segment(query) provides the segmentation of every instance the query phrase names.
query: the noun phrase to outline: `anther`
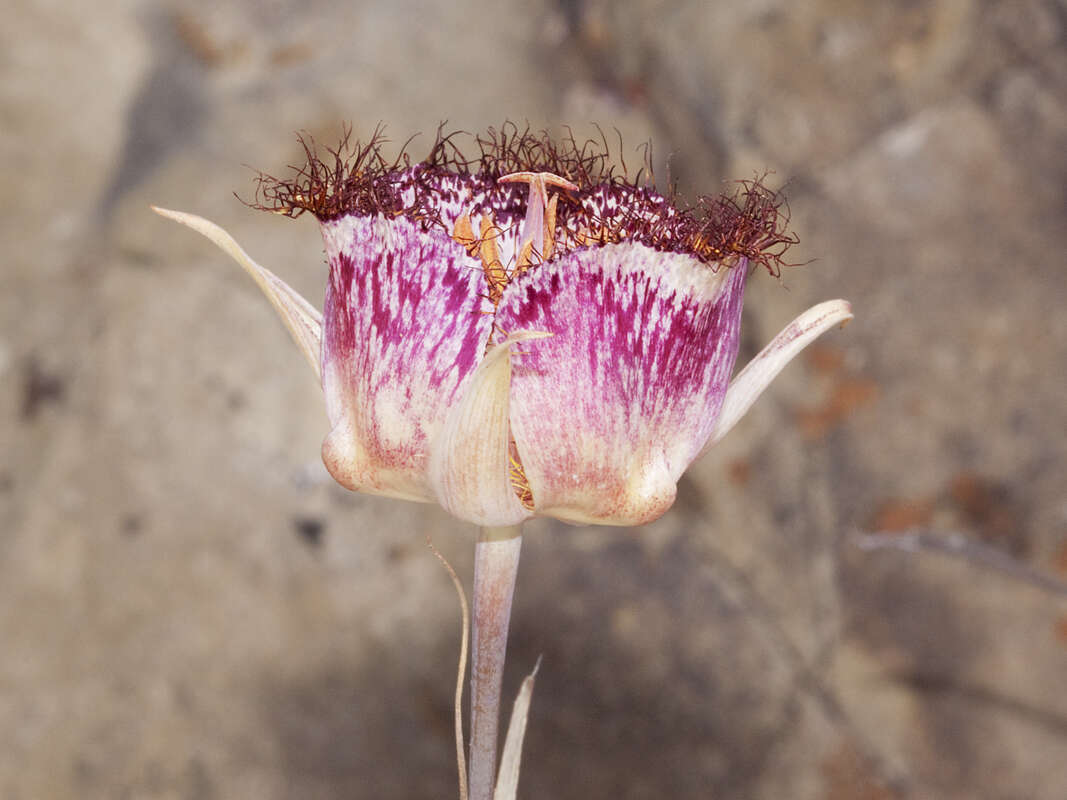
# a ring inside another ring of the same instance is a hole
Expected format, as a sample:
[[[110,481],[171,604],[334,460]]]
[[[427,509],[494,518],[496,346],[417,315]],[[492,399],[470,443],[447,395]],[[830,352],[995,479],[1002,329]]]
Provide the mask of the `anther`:
[[[467,249],[469,255],[474,256],[478,251],[478,243],[476,237],[474,236],[469,213],[464,213],[455,221],[452,238]]]
[[[507,274],[501,262],[497,238],[502,232],[496,227],[491,212],[481,216],[480,231],[480,255],[489,289],[491,300],[495,306],[502,297],[503,291],[508,282]]]

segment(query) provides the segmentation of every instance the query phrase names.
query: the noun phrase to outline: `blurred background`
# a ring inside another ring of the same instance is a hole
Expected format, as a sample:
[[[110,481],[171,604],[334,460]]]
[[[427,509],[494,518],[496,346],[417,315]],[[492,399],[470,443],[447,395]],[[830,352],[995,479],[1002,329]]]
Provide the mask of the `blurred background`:
[[[619,130],[630,149],[651,138],[661,179],[668,169],[683,193],[716,192],[766,169],[787,191],[804,266],[749,281],[742,363],[800,311],[825,298],[850,298],[857,317],[790,366],[737,429],[684,479],[675,508],[644,530],[584,529],[541,520],[527,526],[505,694],[542,654],[519,793],[526,798],[1012,798],[1063,800],[1067,787],[1067,458],[1065,238],[1067,218],[1067,4],[1061,0],[792,1],[457,0],[447,3],[231,0],[227,3],[13,0],[0,33],[0,236],[0,796],[7,798],[407,798],[456,796],[450,717],[460,613],[449,579],[424,544],[429,534],[469,584],[475,532],[436,509],[352,494],[331,483],[317,456],[327,423],[315,379],[248,277],[203,239],[148,212],[150,202],[209,216],[316,304],[326,276],[317,226],[248,210],[232,194],[252,195],[254,167],[278,174],[301,158],[294,131],[333,144],[347,121],[365,138],[379,122],[420,156],[440,121],[474,132],[510,119],[540,127]],[[914,533],[936,549],[901,551]]]

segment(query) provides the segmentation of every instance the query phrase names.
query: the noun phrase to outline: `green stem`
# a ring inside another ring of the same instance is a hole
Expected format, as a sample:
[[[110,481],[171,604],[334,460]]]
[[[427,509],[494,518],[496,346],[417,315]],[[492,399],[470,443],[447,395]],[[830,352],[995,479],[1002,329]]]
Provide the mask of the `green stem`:
[[[471,721],[469,759],[469,800],[491,800],[495,783],[497,741],[502,681],[511,608],[522,540],[520,526],[483,529],[476,545],[474,575],[471,683]]]

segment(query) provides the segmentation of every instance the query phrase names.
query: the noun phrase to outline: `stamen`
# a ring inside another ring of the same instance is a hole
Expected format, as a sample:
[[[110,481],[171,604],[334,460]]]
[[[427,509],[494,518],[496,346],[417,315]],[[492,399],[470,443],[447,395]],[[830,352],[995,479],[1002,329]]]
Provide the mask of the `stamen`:
[[[509,481],[522,506],[531,512],[534,508],[534,497],[522,463],[518,453],[514,437],[509,440]]]
[[[533,241],[527,241],[522,247],[517,258],[512,276],[512,278],[519,276],[533,265]]]
[[[497,239],[501,234],[500,228],[496,227],[491,211],[482,216],[480,226],[480,240],[479,249],[484,271],[489,287],[489,297],[494,306],[498,305],[508,281],[508,277],[501,261]]]
[[[546,261],[550,260],[553,256],[555,248],[556,212],[557,214],[558,195],[553,194],[549,199],[544,216],[544,230],[543,234],[544,246],[542,254],[542,259]]]
[[[469,255],[473,257],[478,251],[478,241],[474,235],[472,227],[469,213],[464,213],[455,221],[452,238],[465,247]]]

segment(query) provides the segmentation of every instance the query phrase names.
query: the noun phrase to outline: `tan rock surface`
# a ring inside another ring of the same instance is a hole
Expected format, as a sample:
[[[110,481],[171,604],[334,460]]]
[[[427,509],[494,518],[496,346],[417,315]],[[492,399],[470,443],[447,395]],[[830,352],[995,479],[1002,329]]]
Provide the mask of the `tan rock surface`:
[[[471,131],[511,118],[542,126],[616,126],[633,145],[652,136],[659,167],[695,193],[770,167],[787,190],[807,266],[750,282],[743,358],[814,301],[839,296],[852,300],[858,319],[787,370],[734,433],[684,480],[676,508],[647,530],[578,529],[544,521],[529,526],[513,624],[511,688],[542,653],[520,793],[527,798],[1062,798],[1067,795],[1067,608],[1063,594],[954,557],[858,549],[857,531],[955,533],[1059,580],[1067,573],[1067,317],[1062,244],[1067,223],[1067,5],[1056,0],[709,4],[705,2],[303,3],[151,4],[105,0],[86,6],[42,1],[9,7],[0,36],[0,150],[5,178],[0,224],[0,798],[362,798],[454,796],[450,709],[459,615],[447,578],[423,544],[428,533],[469,581],[473,533],[435,509],[352,495],[332,484],[317,458],[326,420],[314,380],[248,279],[204,241],[148,212],[151,202],[214,218],[259,258],[318,303],[324,274],[316,225],[252,212],[232,197],[251,193],[251,165],[275,172],[298,158],[294,130],[331,141],[347,119],[364,137],[382,120],[398,141],[445,120]]]

